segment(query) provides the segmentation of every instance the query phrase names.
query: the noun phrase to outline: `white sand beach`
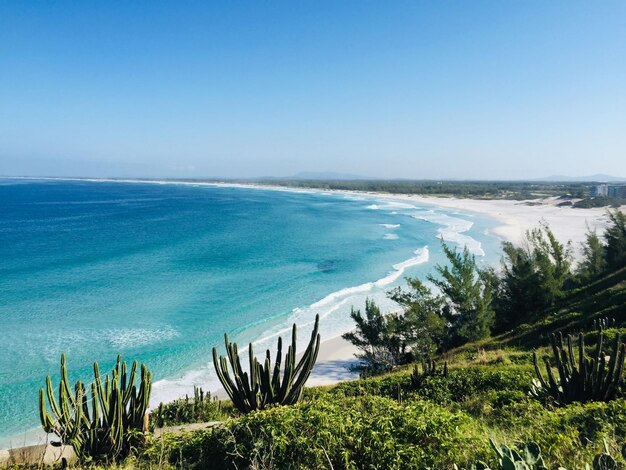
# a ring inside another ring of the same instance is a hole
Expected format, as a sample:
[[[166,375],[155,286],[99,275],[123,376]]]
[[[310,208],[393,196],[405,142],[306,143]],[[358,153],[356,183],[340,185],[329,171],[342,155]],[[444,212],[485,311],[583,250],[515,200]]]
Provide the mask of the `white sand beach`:
[[[336,337],[321,343],[317,362],[307,383],[308,386],[328,385],[347,380],[354,380],[358,378],[358,373],[350,370],[350,365],[357,362],[354,355],[358,350],[354,345],[340,337]]]
[[[587,209],[568,207],[559,207],[560,199],[554,198],[526,201],[500,200],[491,200],[460,198],[430,197],[425,196],[405,195],[398,198],[405,200],[483,214],[503,223],[493,229],[493,233],[504,240],[517,244],[522,242],[526,231],[538,226],[542,221],[548,224],[558,239],[563,242],[571,241],[574,249],[578,250],[580,243],[584,241],[587,228],[595,230],[600,234],[608,224],[607,208],[593,208]]]

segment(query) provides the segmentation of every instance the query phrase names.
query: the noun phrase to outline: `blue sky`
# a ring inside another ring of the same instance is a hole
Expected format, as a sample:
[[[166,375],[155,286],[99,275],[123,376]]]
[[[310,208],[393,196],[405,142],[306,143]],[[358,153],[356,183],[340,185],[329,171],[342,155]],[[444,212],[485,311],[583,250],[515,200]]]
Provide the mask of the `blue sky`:
[[[582,175],[605,173],[626,177],[626,2],[620,1],[337,1],[240,2],[146,1],[119,2],[65,1],[0,1],[0,175],[225,177],[284,176],[303,171],[330,171],[388,178],[534,178],[553,174]]]

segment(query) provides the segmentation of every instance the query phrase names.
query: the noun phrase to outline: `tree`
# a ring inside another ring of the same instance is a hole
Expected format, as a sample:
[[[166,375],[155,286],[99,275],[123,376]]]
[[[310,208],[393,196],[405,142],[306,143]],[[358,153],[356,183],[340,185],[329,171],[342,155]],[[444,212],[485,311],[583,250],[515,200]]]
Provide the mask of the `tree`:
[[[563,245],[556,239],[547,224],[542,223],[540,227],[527,231],[524,243],[519,248],[508,242],[503,242],[502,276],[499,297],[495,303],[498,307],[496,328],[501,331],[535,319],[553,305],[556,300],[562,296],[565,283],[571,276],[571,248],[570,244]]]
[[[581,282],[586,282],[592,279],[596,278],[604,272],[606,268],[605,248],[595,230],[591,230],[588,228],[585,241],[582,245],[582,251],[583,257],[577,268],[577,274]]]
[[[476,264],[475,258],[466,247],[460,252],[442,243],[443,249],[450,266],[437,265],[435,268],[441,277],[439,278],[429,275],[428,279],[441,290],[445,298],[446,306],[443,313],[450,324],[450,341],[454,344],[460,344],[481,339],[489,336],[494,319],[494,314],[491,304],[491,293],[486,282],[482,278]]]
[[[400,362],[402,351],[402,345],[400,339],[395,333],[396,323],[394,319],[381,313],[380,309],[373,299],[366,299],[365,310],[365,316],[361,315],[361,311],[352,309],[350,315],[356,324],[355,330],[341,336],[349,341],[362,352],[354,355],[363,362],[356,369],[361,371],[362,375],[371,375],[389,371]]]
[[[614,270],[626,266],[626,215],[618,209],[612,211],[608,211],[608,215],[611,224],[606,230],[604,236],[606,244],[605,253],[606,262],[609,269]]]
[[[434,295],[431,291],[421,280],[408,278],[407,283],[410,289],[405,291],[400,286],[388,292],[388,297],[402,307],[402,312],[393,316],[396,323],[396,331],[402,342],[410,351],[414,357],[428,357],[435,353],[442,346],[446,333],[446,321],[443,315],[445,303],[443,297]]]

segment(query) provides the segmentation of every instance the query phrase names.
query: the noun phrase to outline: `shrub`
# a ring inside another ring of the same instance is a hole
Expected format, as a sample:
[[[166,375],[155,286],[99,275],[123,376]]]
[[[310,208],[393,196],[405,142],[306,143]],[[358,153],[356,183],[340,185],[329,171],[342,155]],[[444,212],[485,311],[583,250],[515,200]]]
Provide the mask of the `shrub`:
[[[430,399],[438,403],[460,402],[472,397],[494,390],[502,390],[527,392],[531,374],[525,369],[510,367],[503,369],[495,369],[489,366],[475,366],[471,368],[451,370],[446,378],[439,376],[427,377],[424,381],[422,387],[416,392],[422,397]]]
[[[561,463],[567,467],[574,467],[573,462],[591,461],[596,454],[603,451],[603,440],[611,441],[616,451],[626,439],[626,403],[620,399],[609,403],[597,402],[584,404],[578,403],[554,409],[546,408],[535,400],[515,402],[495,409],[495,413],[489,418],[489,425],[494,429],[500,429],[507,440],[526,441],[533,441],[540,445],[548,461]]]
[[[187,396],[184,398],[161,404],[156,410],[152,412],[150,417],[151,425],[158,428],[165,426],[214,421],[223,419],[225,414],[222,408],[222,403],[216,397],[212,397],[210,392],[205,393],[201,388],[194,387],[194,396],[192,400]]]
[[[504,368],[496,368],[492,366],[475,366],[470,368],[455,369],[449,370],[447,377],[439,374],[424,377],[417,389],[413,388],[410,375],[406,373],[390,375],[342,383],[330,391],[330,395],[343,396],[353,396],[376,395],[398,400],[413,395],[430,400],[438,404],[446,404],[463,401],[491,391],[501,391],[506,390],[512,393],[517,392],[527,394],[529,390],[532,376],[531,370],[525,367],[511,366]]]
[[[471,449],[473,455],[485,455],[489,451],[480,438],[472,434],[471,420],[464,414],[451,412],[427,401],[411,400],[401,404],[387,398],[371,396],[342,398],[330,397],[288,407],[278,407],[249,414],[213,430],[202,431],[178,437],[168,437],[165,446],[171,462],[186,468],[247,468],[251,467],[294,468],[425,468],[446,468],[456,461],[467,461],[466,452]],[[160,450],[157,443],[152,451],[156,457]]]

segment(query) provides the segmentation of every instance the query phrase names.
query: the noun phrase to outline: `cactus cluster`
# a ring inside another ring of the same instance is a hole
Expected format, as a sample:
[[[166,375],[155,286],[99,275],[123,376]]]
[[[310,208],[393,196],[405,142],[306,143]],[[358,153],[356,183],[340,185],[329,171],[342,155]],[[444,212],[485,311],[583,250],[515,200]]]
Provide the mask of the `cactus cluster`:
[[[490,439],[490,445],[496,454],[498,463],[496,469],[505,470],[548,470],[541,453],[540,447],[535,442],[529,442],[523,445],[519,450],[511,448],[505,445],[498,446],[494,441]],[[470,466],[468,470],[492,470],[487,464],[481,461],[478,461]],[[453,469],[457,470],[460,468],[455,465]],[[564,470],[561,466],[558,470]]]
[[[222,356],[218,357],[217,349],[213,347],[213,361],[218,377],[233,403],[243,414],[254,410],[263,409],[270,404],[278,404],[287,405],[296,403],[302,396],[304,385],[310,374],[316,361],[320,344],[320,336],[318,332],[319,320],[319,314],[316,319],[309,343],[299,362],[296,365],[296,324],[292,329],[292,340],[282,365],[282,340],[279,336],[275,362],[272,367],[270,351],[267,350],[265,359],[262,364],[254,355],[252,343],[249,347],[249,372],[244,372],[240,360],[237,344],[230,341],[225,333],[225,344],[227,352],[227,357]],[[229,372],[229,362],[232,369],[232,378]],[[283,371],[281,380],[281,367]]]
[[[531,390],[531,394],[539,398],[549,398],[559,405],[568,404],[573,402],[610,401],[616,397],[622,379],[626,348],[625,344],[620,342],[619,336],[616,337],[612,352],[608,361],[603,351],[603,331],[600,329],[594,355],[590,358],[585,356],[584,336],[581,332],[578,336],[578,360],[576,360],[573,344],[576,341],[572,335],[568,335],[564,343],[562,332],[551,336],[551,343],[558,373],[558,378],[553,374],[549,360],[544,358],[547,375],[547,381],[540,370],[536,353],[532,354],[535,370],[538,380],[534,380]]]
[[[505,445],[497,446],[493,440],[490,440],[490,443],[497,456],[499,462],[502,469],[517,469],[542,470],[548,470],[541,453],[540,447],[535,442],[529,442],[523,445],[519,450],[513,449]]]
[[[593,320],[592,325],[594,330],[598,330],[612,328],[616,326],[616,322],[615,318],[603,317],[602,318],[598,318]]]
[[[64,445],[72,445],[79,459],[84,462],[95,461],[112,461],[126,457],[132,449],[142,441],[147,425],[146,421],[152,382],[151,374],[145,365],[141,365],[139,389],[134,383],[137,373],[137,361],[133,362],[129,372],[125,362],[118,356],[116,364],[110,376],[107,374],[103,382],[97,361],[93,364],[94,381],[91,385],[91,399],[89,399],[86,387],[81,381],[77,381],[72,392],[66,366],[66,357],[64,353],[61,357],[61,378],[57,400],[50,376],[46,380],[46,389],[41,388],[39,392],[39,406],[41,423],[45,432],[56,434]],[[52,413],[49,413],[46,404],[46,395]]]
[[[493,440],[490,440],[491,447],[495,452],[497,456],[498,466],[494,469],[505,470],[548,470],[541,453],[540,447],[536,443],[532,442],[526,443],[518,450],[510,448],[505,445],[497,446]],[[595,455],[592,465],[585,464],[584,470],[616,470],[619,468],[616,460],[610,455],[607,443],[604,442],[605,452]],[[469,470],[492,470],[486,463],[480,461],[470,465]],[[626,445],[622,449],[622,453],[626,458]],[[564,466],[559,466],[557,470],[566,470]],[[454,470],[459,470],[458,466],[454,465]]]
[[[420,373],[419,363],[415,364],[414,368],[411,374],[411,384],[414,389],[421,387],[425,378],[430,376],[434,376],[438,375],[444,377],[448,377],[448,367],[447,362],[444,362],[444,365],[442,369],[437,369],[437,363],[433,360],[428,361],[425,357],[421,362],[422,370]]]
[[[221,404],[217,397],[212,397],[211,392],[204,392],[202,388],[194,386],[193,399],[186,395],[185,398],[175,400],[166,404],[160,403],[159,407],[150,414],[150,423],[152,427],[159,428],[168,425],[173,425],[191,423],[212,421],[220,418],[222,413]]]

